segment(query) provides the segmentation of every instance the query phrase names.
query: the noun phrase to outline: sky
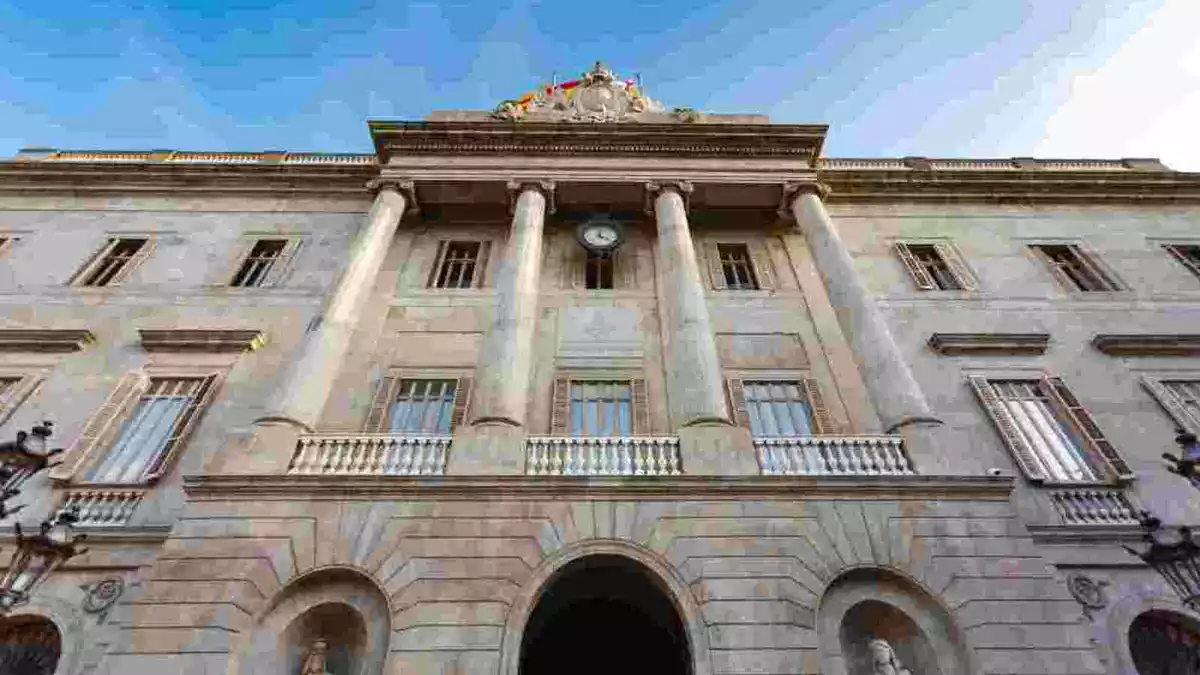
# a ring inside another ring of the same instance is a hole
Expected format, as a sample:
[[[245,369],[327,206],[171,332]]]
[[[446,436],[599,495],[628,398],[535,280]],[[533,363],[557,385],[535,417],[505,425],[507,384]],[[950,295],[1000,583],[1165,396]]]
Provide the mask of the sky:
[[[829,124],[825,156],[1038,157],[1158,157],[1174,169],[1200,171],[1200,38],[1200,0],[647,0],[457,0],[453,2],[265,2],[261,0],[140,2],[41,1],[0,4],[0,156],[10,156],[21,148],[243,150],[369,152],[368,119],[419,119],[437,109],[489,109],[550,79],[575,77],[599,58],[624,78],[640,74],[647,93],[670,107],[687,106],[710,112],[768,114],[773,122]]]

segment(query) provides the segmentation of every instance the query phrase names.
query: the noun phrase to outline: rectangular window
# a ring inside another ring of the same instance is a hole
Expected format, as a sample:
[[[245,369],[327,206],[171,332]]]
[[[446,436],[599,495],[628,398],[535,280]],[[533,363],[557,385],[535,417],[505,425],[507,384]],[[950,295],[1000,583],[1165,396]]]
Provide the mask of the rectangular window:
[[[481,285],[483,270],[485,263],[483,259],[487,243],[464,241],[442,242],[439,258],[429,285],[435,288],[452,289],[461,289],[477,287]]]
[[[112,238],[90,263],[78,274],[76,284],[81,286],[100,287],[117,284],[125,277],[148,252],[149,238]]]
[[[273,271],[277,272],[282,265],[285,250],[288,248],[289,240],[285,239],[259,239],[252,246],[230,283],[234,287],[257,287],[265,285],[272,276]]]
[[[897,253],[905,264],[918,287],[923,290],[975,290],[970,275],[952,247],[947,243],[938,243],[922,244],[897,242],[895,247]]]
[[[597,290],[611,290],[614,286],[614,256],[610,254],[606,256],[602,256],[592,251],[587,251],[586,257],[584,261],[584,285],[586,289]]]
[[[399,434],[431,434],[443,435],[451,433],[456,391],[459,382],[455,379],[400,379],[397,391],[388,414],[388,432]]]
[[[141,395],[128,418],[120,426],[116,442],[86,476],[87,481],[97,483],[136,484],[155,478],[162,473],[167,458],[197,417],[212,387],[215,377],[151,377],[148,387]]]
[[[1190,271],[1200,278],[1200,245],[1190,244],[1167,244],[1163,246],[1182,264]]]
[[[570,386],[570,434],[574,436],[632,436],[633,393],[630,381],[571,381]]]
[[[1049,265],[1052,273],[1067,287],[1071,289],[1088,292],[1111,291],[1120,290],[1119,284],[1102,270],[1096,261],[1074,244],[1036,244],[1031,246]]]
[[[760,287],[754,271],[754,266],[747,245],[743,244],[717,244],[716,249],[724,288],[732,290],[758,290]]]
[[[742,383],[751,436],[767,437],[811,436],[813,427],[812,409],[803,383],[798,381],[743,381]]]

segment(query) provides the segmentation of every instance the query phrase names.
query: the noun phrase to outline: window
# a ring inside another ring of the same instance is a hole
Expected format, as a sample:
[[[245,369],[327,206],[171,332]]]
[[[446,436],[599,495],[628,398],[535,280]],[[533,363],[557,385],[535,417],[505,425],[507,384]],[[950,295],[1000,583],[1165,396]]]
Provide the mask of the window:
[[[918,288],[922,290],[975,290],[975,285],[972,277],[952,246],[947,243],[935,243],[925,244],[896,242],[895,250],[908,269]]]
[[[1200,278],[1200,245],[1194,244],[1167,244],[1163,246],[1182,264],[1190,271]]]
[[[38,375],[0,375],[0,424],[5,423],[24,401],[31,395],[41,382],[43,378]]]
[[[276,282],[286,266],[286,262],[293,255],[299,241],[282,238],[265,238],[254,241],[229,284],[234,287],[257,287],[266,286]]]
[[[753,437],[788,437],[835,433],[834,425],[827,409],[823,402],[815,378],[786,380],[749,380],[731,379],[728,384],[734,417],[738,424],[749,428]]]
[[[610,290],[614,288],[614,254],[602,256],[592,251],[587,251],[584,261],[584,288],[592,290]]]
[[[648,407],[644,380],[619,378],[582,378],[560,377],[555,383],[551,427],[553,433],[574,436],[634,436],[648,433]]]
[[[1122,290],[1120,285],[1109,275],[1104,272],[1096,261],[1074,244],[1037,244],[1030,247],[1047,262],[1055,277],[1069,289],[1090,292]]]
[[[88,265],[83,268],[77,276],[76,285],[95,287],[100,287],[119,284],[149,253],[151,241],[147,238],[111,238],[107,244]]]
[[[167,459],[182,442],[184,437],[196,421],[213,388],[216,376],[201,377],[150,377],[129,416],[119,426],[114,443],[86,475],[86,480],[95,483],[135,484],[153,480],[164,472]]]
[[[731,290],[758,290],[759,288],[748,248],[745,244],[718,244],[716,248],[720,269],[720,273],[723,283],[722,287]]]
[[[407,435],[449,435],[463,421],[469,396],[471,383],[471,378],[406,378],[390,376],[384,378],[377,390],[375,400],[365,426],[367,431]]]
[[[1031,480],[1059,483],[1104,483],[1132,478],[1132,470],[1106,439],[1092,418],[1059,378],[995,379],[971,377],[971,384],[1021,468]]]
[[[1152,376],[1144,376],[1142,380],[1144,385],[1154,396],[1173,419],[1176,425],[1185,430],[1200,434],[1200,376],[1195,376],[1191,379],[1164,379]]]
[[[482,285],[488,242],[466,241],[446,241],[440,243],[438,256],[430,282],[430,287],[446,289],[459,288],[476,288]]]

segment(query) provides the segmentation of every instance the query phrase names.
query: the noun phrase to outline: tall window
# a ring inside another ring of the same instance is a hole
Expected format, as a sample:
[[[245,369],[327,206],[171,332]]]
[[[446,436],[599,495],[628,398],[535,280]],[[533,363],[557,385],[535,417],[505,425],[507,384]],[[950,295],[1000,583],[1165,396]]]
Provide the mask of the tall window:
[[[576,436],[630,436],[633,432],[633,395],[630,381],[571,381],[570,386],[570,434]]]
[[[584,285],[586,289],[599,290],[611,290],[614,286],[614,254],[602,256],[592,251],[588,251],[584,263]]]
[[[1074,244],[1036,244],[1031,247],[1046,261],[1054,275],[1067,287],[1071,289],[1089,292],[1121,290],[1119,284],[1101,269],[1096,261]]]
[[[1192,380],[1177,380],[1175,381],[1163,381],[1164,385],[1177,399],[1186,413],[1196,420],[1200,420],[1200,381]]]
[[[485,242],[471,241],[448,241],[441,244],[438,260],[430,283],[432,287],[445,289],[477,287],[481,285],[484,268],[487,245]]]
[[[112,238],[94,259],[81,272],[77,279],[77,285],[99,287],[118,283],[129,273],[148,249],[149,238]]]
[[[1166,244],[1164,247],[1182,264],[1194,274],[1200,278],[1200,245],[1192,244]]]
[[[229,284],[235,287],[258,287],[266,284],[275,270],[281,266],[284,252],[290,242],[286,239],[260,239],[255,242]]]
[[[724,288],[732,290],[758,290],[760,286],[755,275],[752,260],[747,245],[743,244],[718,244],[716,248],[722,277],[724,282]]]
[[[87,481],[98,483],[139,483],[156,477],[162,472],[166,458],[198,415],[200,408],[212,387],[215,377],[150,377],[148,389],[140,396],[129,418],[121,424],[117,440],[104,456],[87,475]]]
[[[804,384],[799,381],[743,381],[745,408],[749,418],[749,425],[752,435],[758,437],[812,436],[813,421],[812,410]]]
[[[897,242],[895,248],[897,253],[908,269],[919,289],[926,290],[974,290],[973,280],[955,251],[948,243],[938,243],[924,244]]]
[[[391,405],[388,417],[388,429],[391,433],[408,434],[450,434],[452,427],[452,420],[458,381],[454,379],[401,379],[394,400]]]

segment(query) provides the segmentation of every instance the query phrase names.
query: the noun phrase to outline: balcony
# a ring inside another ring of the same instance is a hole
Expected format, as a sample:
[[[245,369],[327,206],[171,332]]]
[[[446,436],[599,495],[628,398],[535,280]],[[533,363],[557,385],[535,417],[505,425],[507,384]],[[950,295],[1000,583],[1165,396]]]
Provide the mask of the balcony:
[[[545,436],[526,439],[526,473],[530,475],[577,476],[675,476],[683,474],[677,437],[583,437]]]
[[[1053,489],[1050,493],[1050,498],[1064,525],[1138,525],[1140,521],[1140,510],[1122,489],[1095,487],[1076,487],[1072,488]]]
[[[452,439],[450,436],[401,436],[385,434],[354,434],[350,435],[306,435],[301,437],[288,469],[288,475],[352,475],[407,476],[444,475]]]
[[[128,521],[145,493],[145,488],[138,486],[90,487],[72,488],[65,491],[63,500],[59,507],[59,512],[71,508],[77,509],[79,518],[77,526],[98,527],[115,527],[125,525]]]
[[[754,438],[753,442],[762,475],[831,475],[847,476],[912,475],[916,473],[899,436],[809,436],[803,437]]]

